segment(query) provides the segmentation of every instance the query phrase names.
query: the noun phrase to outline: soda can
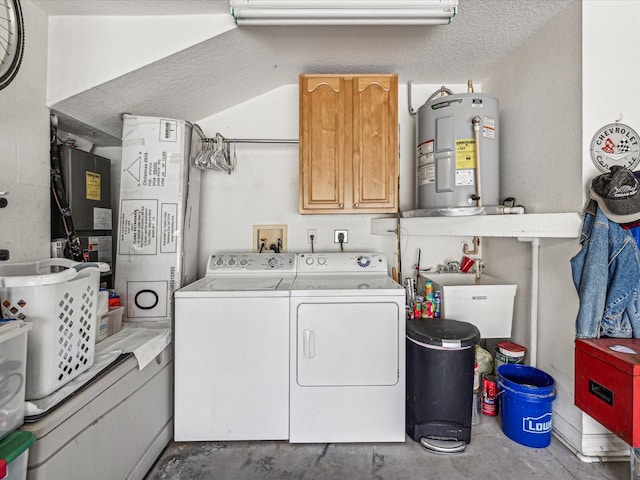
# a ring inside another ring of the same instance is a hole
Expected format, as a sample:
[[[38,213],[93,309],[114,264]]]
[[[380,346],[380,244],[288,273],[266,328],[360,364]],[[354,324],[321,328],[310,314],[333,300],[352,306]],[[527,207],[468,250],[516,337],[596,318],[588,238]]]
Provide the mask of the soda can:
[[[440,318],[441,314],[440,315],[441,301],[441,295],[440,291],[436,290],[434,293],[434,317],[436,318]]]
[[[421,318],[422,314],[422,302],[418,301],[414,301],[413,305],[414,311],[414,319],[418,319]]]
[[[496,375],[486,373],[482,375],[482,414],[489,416],[496,416],[498,412],[498,388]]]

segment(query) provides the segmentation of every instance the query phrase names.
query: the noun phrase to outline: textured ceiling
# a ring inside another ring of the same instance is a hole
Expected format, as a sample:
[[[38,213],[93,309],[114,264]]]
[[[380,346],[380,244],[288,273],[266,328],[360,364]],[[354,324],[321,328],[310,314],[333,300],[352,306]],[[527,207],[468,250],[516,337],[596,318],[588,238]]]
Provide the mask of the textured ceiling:
[[[77,121],[119,139],[121,128],[121,113],[179,118],[196,121],[283,85],[297,83],[299,73],[398,72],[401,84],[411,80],[417,83],[442,84],[465,83],[469,78],[480,83],[499,67],[504,59],[515,52],[534,34],[575,0],[459,0],[458,14],[450,25],[426,27],[409,26],[399,27],[380,26],[340,27],[240,27],[57,103],[51,108]],[[87,14],[129,14],[228,13],[228,0],[85,0],[81,1],[34,0],[49,15],[69,14],[73,10]]]
[[[50,16],[55,15],[175,15],[229,13],[229,0],[32,0],[33,3]]]

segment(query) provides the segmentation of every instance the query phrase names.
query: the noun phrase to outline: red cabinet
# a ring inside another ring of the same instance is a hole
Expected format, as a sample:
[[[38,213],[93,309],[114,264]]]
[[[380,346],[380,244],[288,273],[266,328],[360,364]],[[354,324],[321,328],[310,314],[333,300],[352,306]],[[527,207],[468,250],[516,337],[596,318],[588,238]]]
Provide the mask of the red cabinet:
[[[575,405],[636,449],[640,446],[640,339],[627,339],[602,338],[598,339],[578,339],[575,343]]]

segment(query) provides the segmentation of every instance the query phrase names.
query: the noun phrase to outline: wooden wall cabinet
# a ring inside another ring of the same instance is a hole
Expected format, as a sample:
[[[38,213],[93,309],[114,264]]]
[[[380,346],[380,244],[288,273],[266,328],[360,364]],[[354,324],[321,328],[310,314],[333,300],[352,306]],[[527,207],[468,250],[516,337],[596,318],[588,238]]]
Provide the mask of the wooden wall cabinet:
[[[299,213],[396,213],[398,206],[398,74],[344,75],[301,74],[300,79],[300,126]]]

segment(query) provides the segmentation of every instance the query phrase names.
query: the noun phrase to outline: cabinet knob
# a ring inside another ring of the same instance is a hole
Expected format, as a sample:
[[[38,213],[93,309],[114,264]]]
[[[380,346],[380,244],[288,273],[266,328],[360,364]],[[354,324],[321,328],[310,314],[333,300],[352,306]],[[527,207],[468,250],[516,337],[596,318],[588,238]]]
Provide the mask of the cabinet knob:
[[[358,208],[359,207],[359,203],[355,203],[354,206],[354,208]]]
[[[344,207],[343,203],[342,203],[338,204],[339,209],[340,208],[343,208]]]

